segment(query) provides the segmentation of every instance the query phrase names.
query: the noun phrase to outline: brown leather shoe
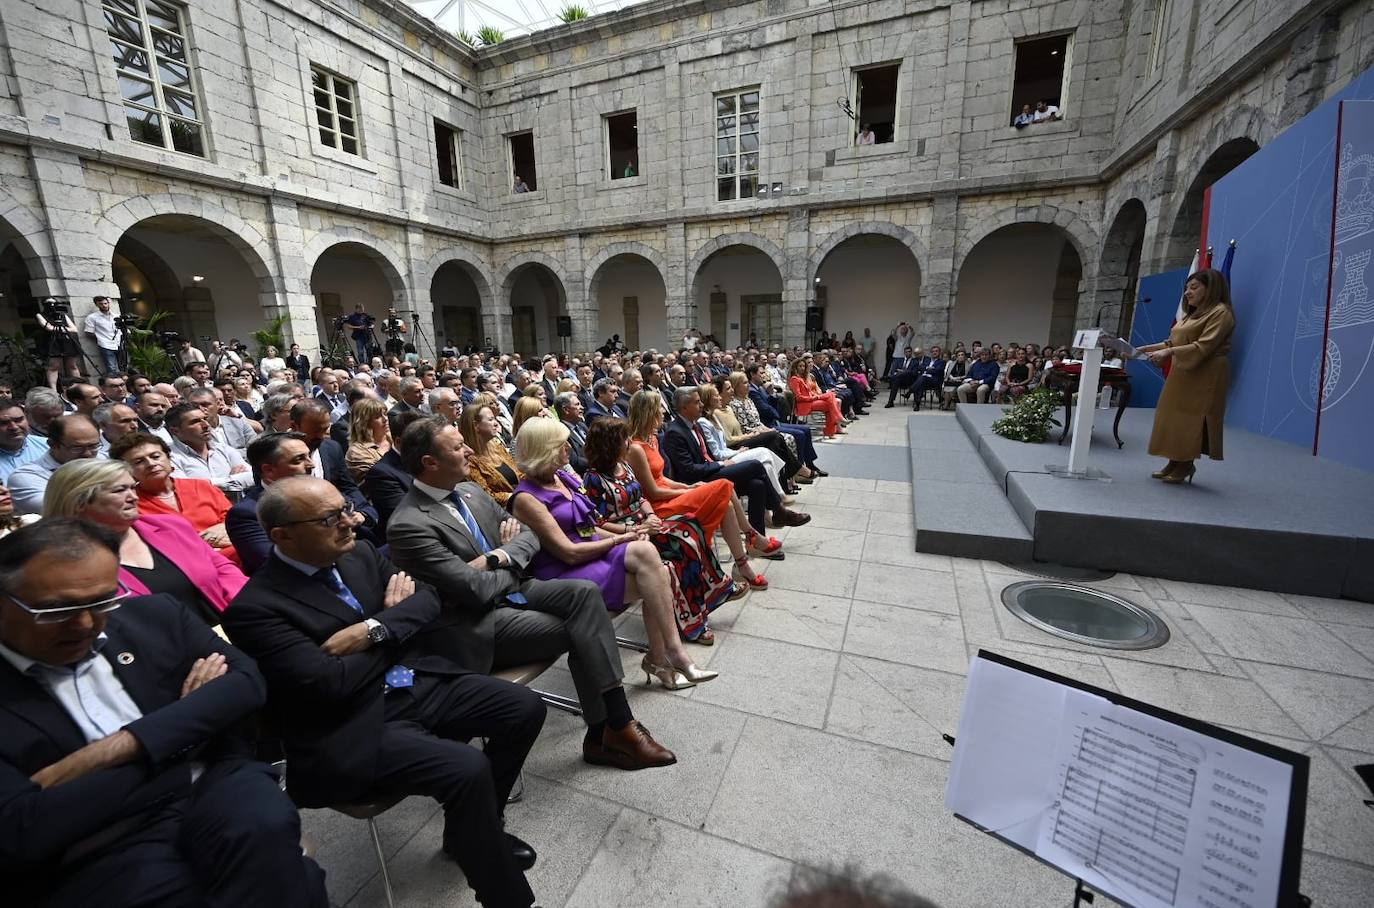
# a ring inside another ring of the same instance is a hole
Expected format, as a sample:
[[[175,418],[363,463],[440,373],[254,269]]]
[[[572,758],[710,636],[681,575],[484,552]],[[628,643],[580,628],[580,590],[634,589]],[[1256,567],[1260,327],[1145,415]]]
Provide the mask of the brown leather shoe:
[[[584,741],[584,761],[593,765],[606,765],[629,771],[671,765],[677,761],[674,754],[654,740],[646,728],[636,720],[617,732],[608,726],[603,731],[602,739],[599,745]]]
[[[782,526],[800,526],[808,523],[811,519],[810,515],[800,512],[794,511],[784,508],[778,508],[773,513],[773,518],[775,525]]]

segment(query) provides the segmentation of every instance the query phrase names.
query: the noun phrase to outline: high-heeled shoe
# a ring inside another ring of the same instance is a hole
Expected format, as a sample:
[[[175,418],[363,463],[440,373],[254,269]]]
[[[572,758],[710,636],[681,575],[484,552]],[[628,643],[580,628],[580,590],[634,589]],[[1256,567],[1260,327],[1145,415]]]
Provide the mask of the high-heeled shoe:
[[[1151,477],[1157,479],[1163,479],[1178,467],[1178,462],[1170,460],[1164,467],[1159,470],[1152,472]]]
[[[782,551],[783,543],[774,537],[764,537],[756,531],[751,530],[746,536],[746,547],[749,554],[770,560],[785,560],[785,555]]]
[[[761,574],[753,574],[747,573],[741,568],[738,562],[732,568],[731,575],[733,579],[746,585],[751,589],[762,590],[766,590],[769,585],[767,579]]]
[[[683,643],[688,643],[706,646],[713,646],[716,641],[715,636],[711,628],[705,626],[695,638],[688,638],[680,634],[680,638]]]
[[[747,595],[749,591],[749,586],[745,583],[736,581],[732,581],[732,586],[726,601],[735,601]]]
[[[1196,467],[1191,461],[1186,463],[1163,476],[1160,481],[1170,484],[1183,484],[1185,481],[1191,484],[1193,477],[1196,472]]]
[[[652,685],[652,679],[657,678],[664,688],[670,690],[680,690],[695,686],[695,682],[690,680],[670,664],[660,665],[652,662],[647,654],[642,659],[641,668],[646,674],[646,685]]]
[[[673,665],[674,668],[683,676],[694,684],[703,683],[719,677],[719,672],[701,669],[690,661],[684,666]]]

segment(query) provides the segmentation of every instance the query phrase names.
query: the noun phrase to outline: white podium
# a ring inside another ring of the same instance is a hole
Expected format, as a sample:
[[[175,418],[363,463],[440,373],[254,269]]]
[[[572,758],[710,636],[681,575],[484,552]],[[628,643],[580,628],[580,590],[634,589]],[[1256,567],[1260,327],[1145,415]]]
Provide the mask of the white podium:
[[[1098,328],[1078,330],[1071,347],[1082,351],[1080,380],[1078,386],[1078,402],[1072,409],[1072,440],[1068,465],[1049,464],[1045,467],[1052,476],[1068,479],[1084,479],[1111,482],[1110,475],[1089,465],[1089,457],[1097,405],[1097,398],[1102,360],[1103,332]]]

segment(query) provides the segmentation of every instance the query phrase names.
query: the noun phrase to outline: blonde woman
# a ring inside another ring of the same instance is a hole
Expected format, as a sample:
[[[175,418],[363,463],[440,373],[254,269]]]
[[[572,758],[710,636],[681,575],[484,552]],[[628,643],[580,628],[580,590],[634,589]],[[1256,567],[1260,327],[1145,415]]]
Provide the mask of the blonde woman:
[[[459,421],[459,429],[466,443],[473,453],[468,459],[469,478],[480,485],[501,505],[506,505],[520,479],[516,464],[500,438],[501,428],[496,419],[494,407],[475,402],[464,408]]]
[[[539,388],[539,394],[531,394],[527,391],[517,402],[513,412],[512,430],[517,437],[522,424],[529,419],[549,416],[542,398],[542,387],[533,384],[531,388]]]
[[[571,451],[568,428],[559,420],[534,420],[525,423],[516,436],[516,462],[525,474],[509,503],[513,515],[537,535],[542,546],[527,568],[538,579],[582,579],[598,584],[609,609],[621,612],[629,602],[640,599],[649,648],[640,665],[647,679],[656,677],[665,688],[676,690],[714,679],[718,673],[697,668],[678,636],[669,574],[644,528],[617,527],[617,533],[598,526],[598,511],[582,490],[582,479],[567,468]]]
[[[213,626],[219,623],[220,615],[248,580],[239,568],[203,540],[182,516],[166,514],[140,515],[138,487],[124,461],[83,459],[69,462],[55,471],[45,491],[43,517],[75,517],[107,527],[121,537],[119,579],[134,595],[169,594]]]
[[[726,436],[720,421],[716,418],[720,405],[720,395],[712,384],[697,385],[702,405],[702,414],[697,421],[697,426],[701,431],[711,458],[722,463],[736,463],[756,459],[764,468],[765,476],[784,505],[792,504],[795,500],[790,497],[790,491],[784,488],[780,472],[783,467],[782,460],[765,448],[748,449],[734,448],[727,444]]]
[[[387,408],[379,399],[369,397],[356,400],[349,412],[349,444],[346,454],[345,463],[355,483],[361,484],[365,476],[372,468],[392,447]]]

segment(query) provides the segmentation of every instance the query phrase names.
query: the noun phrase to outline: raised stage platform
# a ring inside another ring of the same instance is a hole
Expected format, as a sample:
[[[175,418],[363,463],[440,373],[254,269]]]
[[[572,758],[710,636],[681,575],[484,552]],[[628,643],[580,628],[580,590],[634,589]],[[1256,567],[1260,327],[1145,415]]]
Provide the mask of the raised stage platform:
[[[990,429],[1004,408],[996,405],[960,405],[954,420],[913,417],[908,421],[917,551],[1012,561],[1033,560],[1199,582],[1374,602],[1374,475],[1308,455],[1295,446],[1227,427],[1224,462],[1200,459],[1193,485],[1169,486],[1149,477],[1161,462],[1145,453],[1153,419],[1153,409],[1127,409],[1120,425],[1121,450],[1111,438],[1110,414],[1099,411],[1090,464],[1109,475],[1111,482],[1059,479],[1049,473],[1046,465],[1067,465],[1070,440],[1032,445],[999,438]]]

